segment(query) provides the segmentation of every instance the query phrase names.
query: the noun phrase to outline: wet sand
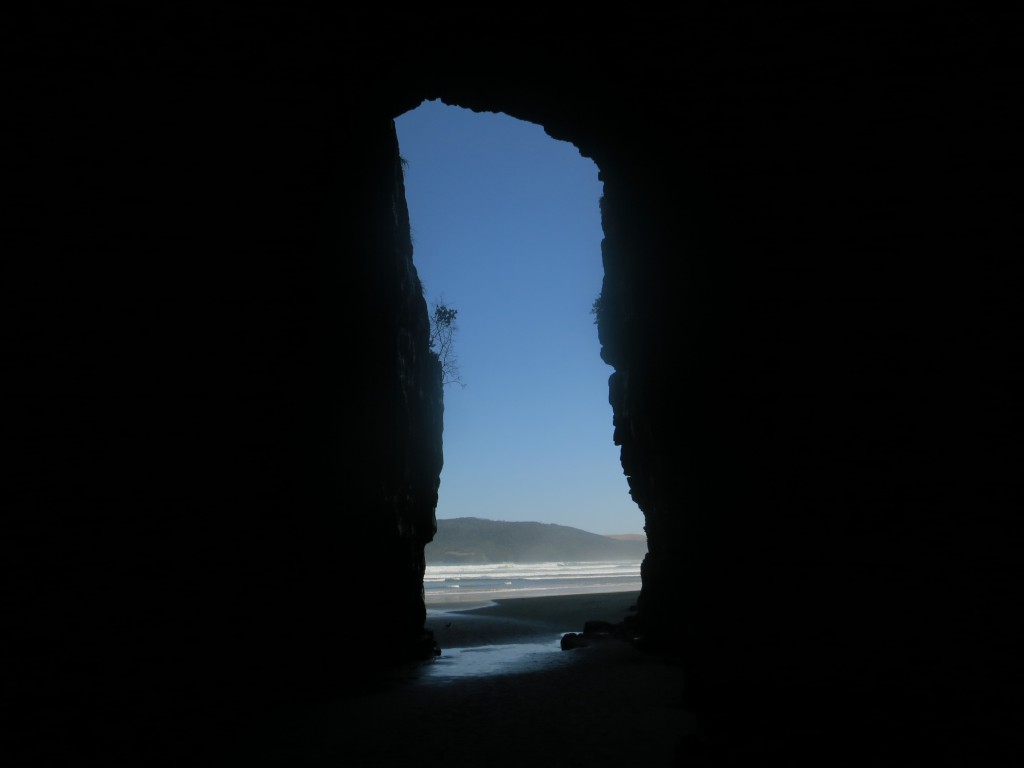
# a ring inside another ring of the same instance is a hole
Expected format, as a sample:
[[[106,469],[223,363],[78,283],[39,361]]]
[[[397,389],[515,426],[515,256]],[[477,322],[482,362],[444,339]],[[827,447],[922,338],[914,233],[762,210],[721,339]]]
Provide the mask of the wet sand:
[[[646,766],[671,765],[678,740],[693,729],[692,715],[682,706],[682,675],[677,665],[667,658],[643,654],[627,641],[609,638],[569,651],[560,651],[559,640],[565,632],[580,632],[588,619],[620,622],[635,602],[637,592],[512,599],[475,607],[459,604],[430,607],[427,622],[443,651],[435,660],[389,671],[372,690],[316,705],[260,731],[257,738],[235,753],[238,764],[296,766],[537,766],[642,764]]]
[[[600,620],[618,623],[634,609],[639,592],[600,593],[492,600],[479,599],[471,602],[457,602],[429,605],[426,626],[434,632],[435,639],[442,649],[512,642],[549,636],[559,638],[567,632],[581,632],[587,620]]]

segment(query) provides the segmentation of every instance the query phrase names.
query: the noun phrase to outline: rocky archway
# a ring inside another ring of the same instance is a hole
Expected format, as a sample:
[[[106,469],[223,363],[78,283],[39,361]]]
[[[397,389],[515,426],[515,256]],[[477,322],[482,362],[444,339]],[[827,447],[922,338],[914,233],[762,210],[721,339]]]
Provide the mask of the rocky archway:
[[[828,743],[859,743],[861,714],[872,711],[869,730],[909,750],[934,738],[969,755],[1018,699],[1013,583],[1012,522],[1019,507],[1019,370],[1016,284],[1014,202],[999,182],[1019,166],[1011,59],[1000,22],[902,9],[881,16],[789,5],[767,9],[685,9],[596,20],[584,29],[575,17],[374,15],[308,16],[285,6],[191,20],[147,13],[36,20],[26,26],[9,103],[18,150],[4,168],[17,193],[12,310],[20,332],[9,353],[16,412],[4,429],[15,450],[7,522],[17,537],[19,664],[39,672],[14,695],[49,705],[59,726],[99,698],[119,712],[167,708],[167,690],[203,705],[313,697],[346,681],[357,649],[393,654],[417,643],[416,549],[429,534],[432,393],[418,358],[425,320],[404,255],[392,119],[426,97],[522,117],[577,145],[603,169],[608,315],[600,334],[613,366],[617,435],[652,541],[642,606],[653,638],[686,658],[692,696],[717,736],[740,743],[765,729],[797,743],[784,724],[801,721]],[[355,627],[337,607],[351,572],[339,549],[363,570],[388,562]],[[967,712],[945,709],[948,701],[971,702]]]

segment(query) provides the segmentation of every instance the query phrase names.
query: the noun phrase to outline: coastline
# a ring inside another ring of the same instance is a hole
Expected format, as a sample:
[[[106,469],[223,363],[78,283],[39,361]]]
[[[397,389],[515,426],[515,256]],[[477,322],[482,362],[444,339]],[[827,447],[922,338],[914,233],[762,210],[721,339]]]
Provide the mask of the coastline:
[[[435,608],[448,611],[454,606],[461,606],[465,607],[467,603],[476,606],[492,603],[499,600],[536,599],[557,596],[571,596],[625,593],[639,593],[641,585],[638,581],[609,587],[603,584],[583,586],[578,585],[557,587],[538,587],[534,589],[500,590],[478,589],[461,592],[452,591],[441,594],[427,592],[425,596],[425,603],[428,609]]]
[[[508,598],[543,597],[555,595],[582,594],[640,590],[642,586],[641,572],[642,561],[631,561],[509,562],[461,565],[427,564],[423,578],[424,600],[428,606],[451,602],[460,603]]]

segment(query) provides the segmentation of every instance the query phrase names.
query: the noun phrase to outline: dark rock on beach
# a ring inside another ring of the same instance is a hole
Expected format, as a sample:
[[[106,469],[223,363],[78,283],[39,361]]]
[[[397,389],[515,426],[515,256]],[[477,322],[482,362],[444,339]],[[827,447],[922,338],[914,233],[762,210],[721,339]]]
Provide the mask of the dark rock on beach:
[[[561,637],[560,646],[562,650],[569,650],[577,648],[584,647],[588,644],[584,638],[583,635],[575,633],[567,633]]]
[[[561,646],[563,650],[585,647],[593,643],[611,638],[622,639],[631,639],[625,622],[615,623],[604,620],[588,620],[584,625],[583,633],[566,633],[561,639]]]

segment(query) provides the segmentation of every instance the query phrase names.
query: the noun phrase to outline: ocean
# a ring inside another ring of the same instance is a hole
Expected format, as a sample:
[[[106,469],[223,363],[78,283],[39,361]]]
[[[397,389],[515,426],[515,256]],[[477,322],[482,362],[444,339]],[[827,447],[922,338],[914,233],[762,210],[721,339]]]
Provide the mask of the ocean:
[[[427,565],[424,577],[424,596],[427,605],[454,602],[485,601],[495,599],[640,590],[641,585],[640,562],[548,562],[524,564],[509,563],[477,565]]]

